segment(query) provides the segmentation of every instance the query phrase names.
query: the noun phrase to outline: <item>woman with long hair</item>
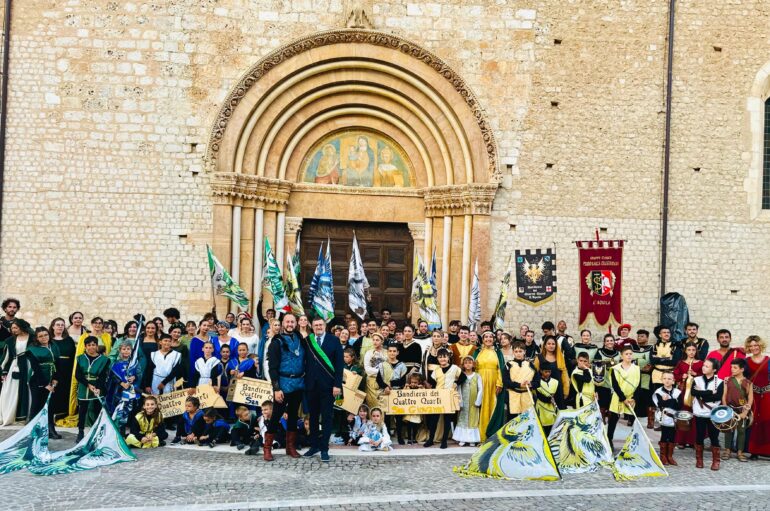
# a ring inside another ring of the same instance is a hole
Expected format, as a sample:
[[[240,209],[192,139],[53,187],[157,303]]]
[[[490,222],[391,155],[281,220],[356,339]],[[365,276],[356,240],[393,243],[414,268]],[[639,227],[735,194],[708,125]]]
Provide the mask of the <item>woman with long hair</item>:
[[[570,389],[569,375],[567,371],[566,362],[560,345],[554,336],[548,335],[543,339],[542,351],[539,355],[535,357],[534,364],[539,373],[542,367],[550,366],[552,377],[561,381],[564,400],[568,397]]]
[[[56,347],[58,354],[56,364],[56,368],[58,385],[59,390],[52,395],[49,407],[49,414],[57,419],[68,416],[69,398],[68,391],[71,387],[73,371],[75,360],[76,346],[74,340],[70,337],[63,318],[57,317],[51,321],[49,328],[49,334],[52,345]]]
[[[0,425],[10,425],[18,420],[22,421],[27,419],[29,408],[29,370],[27,350],[33,335],[29,323],[22,319],[16,317],[11,323],[11,336],[6,340],[7,350],[5,361],[2,366],[3,387],[0,391]]]
[[[482,381],[482,400],[479,419],[479,429],[482,443],[487,437],[492,435],[505,424],[505,394],[501,393],[503,389],[502,372],[505,368],[505,363],[501,354],[495,347],[496,338],[494,332],[487,331],[482,334],[482,348],[473,354],[476,361],[476,371]]]
[[[30,419],[36,416],[43,408],[49,395],[55,392],[58,382],[56,363],[59,355],[57,347],[51,344],[49,330],[42,326],[35,329],[34,338],[27,349],[27,353],[30,370],[30,392],[31,396]],[[56,439],[62,438],[55,430],[54,415],[49,408],[48,419],[49,437]]]
[[[745,348],[747,356],[747,366],[746,374],[752,384],[753,390],[753,404],[752,409],[754,421],[750,431],[748,450],[751,454],[750,459],[755,460],[760,456],[770,456],[770,378],[768,366],[770,358],[764,354],[766,347],[765,341],[757,335],[750,335],[745,342]]]
[[[682,399],[680,410],[692,412],[692,404],[693,398],[691,394],[692,386],[695,378],[702,375],[702,371],[703,361],[697,359],[697,354],[698,348],[696,343],[687,342],[685,346],[684,351],[684,359],[679,361],[674,369],[674,375],[675,381],[681,393]],[[696,437],[695,418],[693,417],[690,423],[691,425],[689,431],[681,430],[677,430],[675,434],[675,443],[682,448],[687,446],[692,447],[695,445]]]
[[[68,319],[70,324],[67,328],[67,332],[70,337],[74,340],[79,340],[82,334],[88,333],[88,329],[83,325],[84,319],[84,315],[81,311],[76,311],[71,313]]]

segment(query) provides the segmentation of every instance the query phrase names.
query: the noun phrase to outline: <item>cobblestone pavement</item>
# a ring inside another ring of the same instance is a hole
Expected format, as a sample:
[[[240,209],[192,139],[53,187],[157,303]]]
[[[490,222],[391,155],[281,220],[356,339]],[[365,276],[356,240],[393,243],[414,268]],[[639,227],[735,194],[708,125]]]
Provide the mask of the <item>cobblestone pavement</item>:
[[[433,456],[333,456],[328,466],[316,459],[291,460],[282,455],[272,464],[264,463],[260,458],[202,448],[168,448],[136,452],[139,461],[69,475],[48,477],[34,476],[25,471],[0,476],[1,510],[149,510],[183,509],[187,511],[261,509],[347,509],[359,511],[416,510],[579,510],[610,509],[627,511],[669,508],[715,510],[735,509],[748,510],[770,509],[770,461],[739,463],[734,459],[723,464],[719,472],[694,468],[693,450],[677,451],[675,457],[681,466],[670,469],[670,477],[618,483],[607,470],[591,474],[568,475],[560,482],[520,482],[457,477],[451,467],[467,462],[469,454],[445,454]],[[51,442],[52,450],[72,446],[73,434],[65,434],[65,440]],[[725,503],[723,491],[730,491],[730,504]],[[6,438],[12,431],[0,430],[0,439]]]

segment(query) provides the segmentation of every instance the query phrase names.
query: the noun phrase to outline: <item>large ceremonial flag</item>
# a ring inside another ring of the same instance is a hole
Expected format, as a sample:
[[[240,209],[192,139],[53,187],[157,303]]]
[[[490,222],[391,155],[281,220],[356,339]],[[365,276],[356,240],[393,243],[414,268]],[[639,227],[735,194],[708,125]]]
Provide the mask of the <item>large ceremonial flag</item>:
[[[668,475],[644,430],[637,417],[633,424],[631,433],[626,440],[621,450],[616,457],[612,468],[615,479],[619,481],[636,479],[640,477],[664,477]]]
[[[48,445],[49,436],[48,419],[48,405],[46,404],[40,412],[21,429],[5,440],[0,445],[0,475],[20,470],[29,466],[35,459],[45,459],[49,458]]]
[[[365,274],[359,248],[356,237],[354,232],[353,238],[353,242],[348,277],[348,306],[360,319],[364,319],[367,309],[367,297],[370,285]]]
[[[42,458],[35,459],[28,467],[29,471],[37,475],[55,475],[76,472],[110,465],[122,462],[135,461],[136,458],[127,445],[109,416],[107,411],[104,407],[86,437],[70,449],[50,453],[50,457],[46,459]]]
[[[436,249],[434,246],[432,254],[430,273],[430,280],[433,291],[434,296],[438,301],[437,284],[437,264],[436,253]]]
[[[304,309],[301,296],[301,288],[298,281],[298,273],[295,266],[295,256],[287,256],[287,262],[286,283],[285,288],[288,302],[292,312],[297,315],[304,315]]]
[[[464,467],[455,467],[453,471],[466,476],[477,476],[517,480],[560,480],[560,475],[537,417],[534,406],[533,405],[509,422],[495,434],[487,439]]]
[[[468,315],[468,323],[471,331],[475,331],[481,320],[481,304],[479,279],[478,270],[478,260],[476,258],[470,293],[470,299]]]
[[[624,240],[598,240],[589,241],[577,241],[579,256],[579,283],[580,295],[578,324],[583,325],[591,315],[599,326],[603,326],[610,322],[618,324],[622,323],[622,261]]]
[[[208,261],[212,285],[215,294],[225,296],[231,300],[244,310],[248,309],[249,300],[246,294],[233,279],[214,255],[210,246],[207,246]]]
[[[312,301],[312,307],[317,317],[322,318],[327,323],[334,318],[334,312],[335,304],[333,288],[332,265],[330,251],[330,241],[327,241],[326,254],[324,258],[319,260],[319,266],[315,269],[318,276],[318,285]]]
[[[493,321],[495,330],[501,329],[505,329],[505,316],[508,299],[508,294],[510,283],[511,271],[510,259],[509,262],[508,267],[501,282],[500,293],[494,312]]]
[[[270,291],[274,303],[273,308],[277,311],[289,312],[291,310],[282,278],[282,273],[273,253],[267,237],[266,236],[264,242],[265,260],[263,274],[263,285]]]
[[[317,259],[317,264],[313,276],[309,285],[308,295],[307,297],[308,303],[312,306],[314,299],[315,295],[318,290],[320,280],[321,270],[323,266],[323,242],[321,242]]]
[[[590,404],[578,409],[559,410],[557,417],[548,437],[549,447],[561,474],[572,473],[595,472],[600,466],[610,466],[613,460],[611,448],[607,437],[598,405],[595,401]]]
[[[441,328],[441,322],[436,293],[433,285],[420,256],[417,252],[414,267],[414,275],[412,289],[412,301],[417,305],[420,312],[420,317],[427,322],[430,330]]]
[[[296,281],[300,283],[301,277],[301,268],[300,245],[300,232],[298,229],[295,242],[295,250],[292,256],[292,265],[294,269],[295,277]]]
[[[556,257],[550,248],[544,251],[540,249],[523,251],[515,250],[516,270],[516,290],[517,300],[528,305],[537,306],[544,304],[552,300],[556,292]]]

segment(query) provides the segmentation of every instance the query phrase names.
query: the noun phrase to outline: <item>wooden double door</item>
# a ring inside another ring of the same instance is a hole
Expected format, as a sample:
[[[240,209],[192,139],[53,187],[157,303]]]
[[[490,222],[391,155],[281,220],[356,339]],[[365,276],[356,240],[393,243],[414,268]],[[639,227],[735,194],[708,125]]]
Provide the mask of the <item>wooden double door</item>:
[[[320,246],[323,242],[325,254],[327,239],[330,243],[335,297],[335,314],[340,317],[349,311],[347,283],[354,231],[357,238],[365,272],[369,282],[373,310],[377,313],[383,308],[391,309],[394,319],[403,320],[410,308],[413,254],[413,241],[406,224],[342,222],[338,221],[304,220],[301,234],[301,276],[302,296],[307,302],[309,287],[316,265]]]

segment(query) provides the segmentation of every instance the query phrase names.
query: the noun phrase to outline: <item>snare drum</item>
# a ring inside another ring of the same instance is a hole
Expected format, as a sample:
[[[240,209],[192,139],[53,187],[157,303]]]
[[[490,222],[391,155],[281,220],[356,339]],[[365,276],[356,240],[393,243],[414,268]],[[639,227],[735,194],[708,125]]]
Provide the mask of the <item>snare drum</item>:
[[[693,416],[692,412],[682,410],[676,413],[675,418],[675,426],[677,431],[681,431],[685,432],[690,431],[691,427],[691,423]]]
[[[710,418],[715,427],[720,431],[732,431],[737,425],[738,417],[730,406],[724,405],[718,405],[711,412]]]

